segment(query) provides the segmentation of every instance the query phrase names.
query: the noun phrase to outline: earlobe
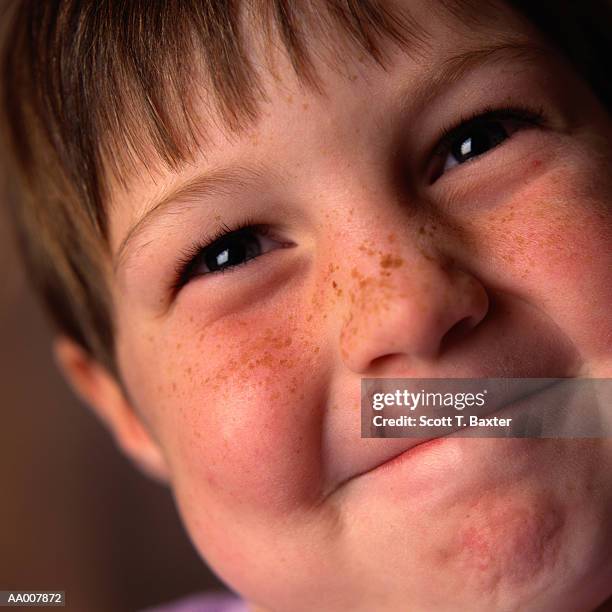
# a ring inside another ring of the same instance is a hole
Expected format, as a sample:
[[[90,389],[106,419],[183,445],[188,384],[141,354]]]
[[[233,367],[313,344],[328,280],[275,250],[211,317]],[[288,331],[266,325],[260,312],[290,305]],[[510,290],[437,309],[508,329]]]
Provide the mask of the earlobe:
[[[53,351],[56,362],[61,372],[82,401],[87,404],[113,435],[117,444],[124,453],[137,464],[140,469],[153,478],[162,482],[168,482],[169,474],[167,463],[158,442],[153,438],[128,400],[114,376],[79,345],[65,336],[58,336],[53,342]]]

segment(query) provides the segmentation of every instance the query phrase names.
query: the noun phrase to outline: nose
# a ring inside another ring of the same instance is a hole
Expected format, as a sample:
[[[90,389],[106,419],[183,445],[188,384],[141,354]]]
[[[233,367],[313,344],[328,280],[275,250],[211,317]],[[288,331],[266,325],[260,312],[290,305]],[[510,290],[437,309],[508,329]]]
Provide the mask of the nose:
[[[349,368],[362,375],[372,371],[385,357],[402,356],[415,360],[432,360],[454,342],[470,333],[485,317],[489,308],[489,301],[485,288],[477,278],[440,258],[416,251],[411,253],[381,255],[376,268],[369,262],[361,270],[355,266],[351,271],[351,288],[349,304],[340,336],[340,345],[342,357]]]

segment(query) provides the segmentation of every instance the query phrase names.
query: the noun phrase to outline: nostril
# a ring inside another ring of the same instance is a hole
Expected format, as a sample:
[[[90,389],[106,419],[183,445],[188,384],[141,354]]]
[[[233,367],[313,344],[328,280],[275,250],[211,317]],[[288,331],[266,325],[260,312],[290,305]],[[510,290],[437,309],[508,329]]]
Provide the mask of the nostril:
[[[466,316],[453,325],[444,336],[441,341],[439,350],[442,352],[457,343],[473,329],[474,325],[473,317],[469,316]]]

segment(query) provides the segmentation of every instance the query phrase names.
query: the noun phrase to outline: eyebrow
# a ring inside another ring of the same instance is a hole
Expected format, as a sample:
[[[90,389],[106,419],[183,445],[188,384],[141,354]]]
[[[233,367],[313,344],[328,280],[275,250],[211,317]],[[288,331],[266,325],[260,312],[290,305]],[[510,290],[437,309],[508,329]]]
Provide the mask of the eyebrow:
[[[226,167],[206,170],[166,193],[160,199],[150,206],[145,206],[146,211],[143,215],[131,228],[121,242],[113,259],[113,270],[116,275],[119,270],[126,262],[130,253],[130,245],[134,243],[139,235],[158,218],[169,213],[169,209],[213,196],[225,194],[238,187],[244,187],[263,175],[264,171],[262,167],[254,166],[231,165]]]
[[[260,166],[235,165],[204,171],[170,191],[153,204],[145,207],[147,211],[131,228],[121,242],[113,259],[113,270],[116,275],[129,257],[131,244],[158,218],[181,204],[193,203],[215,195],[225,194],[238,187],[245,187],[264,175],[268,171]],[[425,104],[436,97],[442,89],[450,83],[455,82],[474,68],[494,61],[503,55],[507,58],[511,53],[518,59],[532,61],[541,56],[545,49],[526,38],[507,38],[488,45],[462,51],[442,61],[432,83],[420,83],[420,91],[409,90],[400,95],[399,108],[405,108],[409,106]]]
[[[441,61],[436,73],[432,77],[431,81],[416,91],[408,91],[400,96],[400,107],[405,108],[411,106],[419,107],[425,105],[439,95],[441,91],[457,81],[474,69],[498,61],[518,61],[535,62],[546,53],[546,48],[525,37],[514,36],[501,38],[486,45],[470,49],[463,50]]]

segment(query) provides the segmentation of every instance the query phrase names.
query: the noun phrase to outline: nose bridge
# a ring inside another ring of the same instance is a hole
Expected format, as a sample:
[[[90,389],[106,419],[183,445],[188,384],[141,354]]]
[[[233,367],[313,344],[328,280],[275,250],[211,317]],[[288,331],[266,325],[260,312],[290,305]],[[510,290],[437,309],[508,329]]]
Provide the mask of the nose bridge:
[[[339,338],[341,355],[351,369],[363,372],[375,360],[383,356],[402,353],[422,358],[432,358],[439,352],[443,337],[460,322],[468,330],[480,322],[488,310],[488,299],[484,288],[473,276],[459,269],[435,247],[434,238],[437,227],[435,222],[419,224],[414,218],[409,222],[379,218],[368,226],[368,231],[361,235],[361,241],[351,246],[354,256],[347,258],[343,275],[346,288],[343,302],[342,325]]]

